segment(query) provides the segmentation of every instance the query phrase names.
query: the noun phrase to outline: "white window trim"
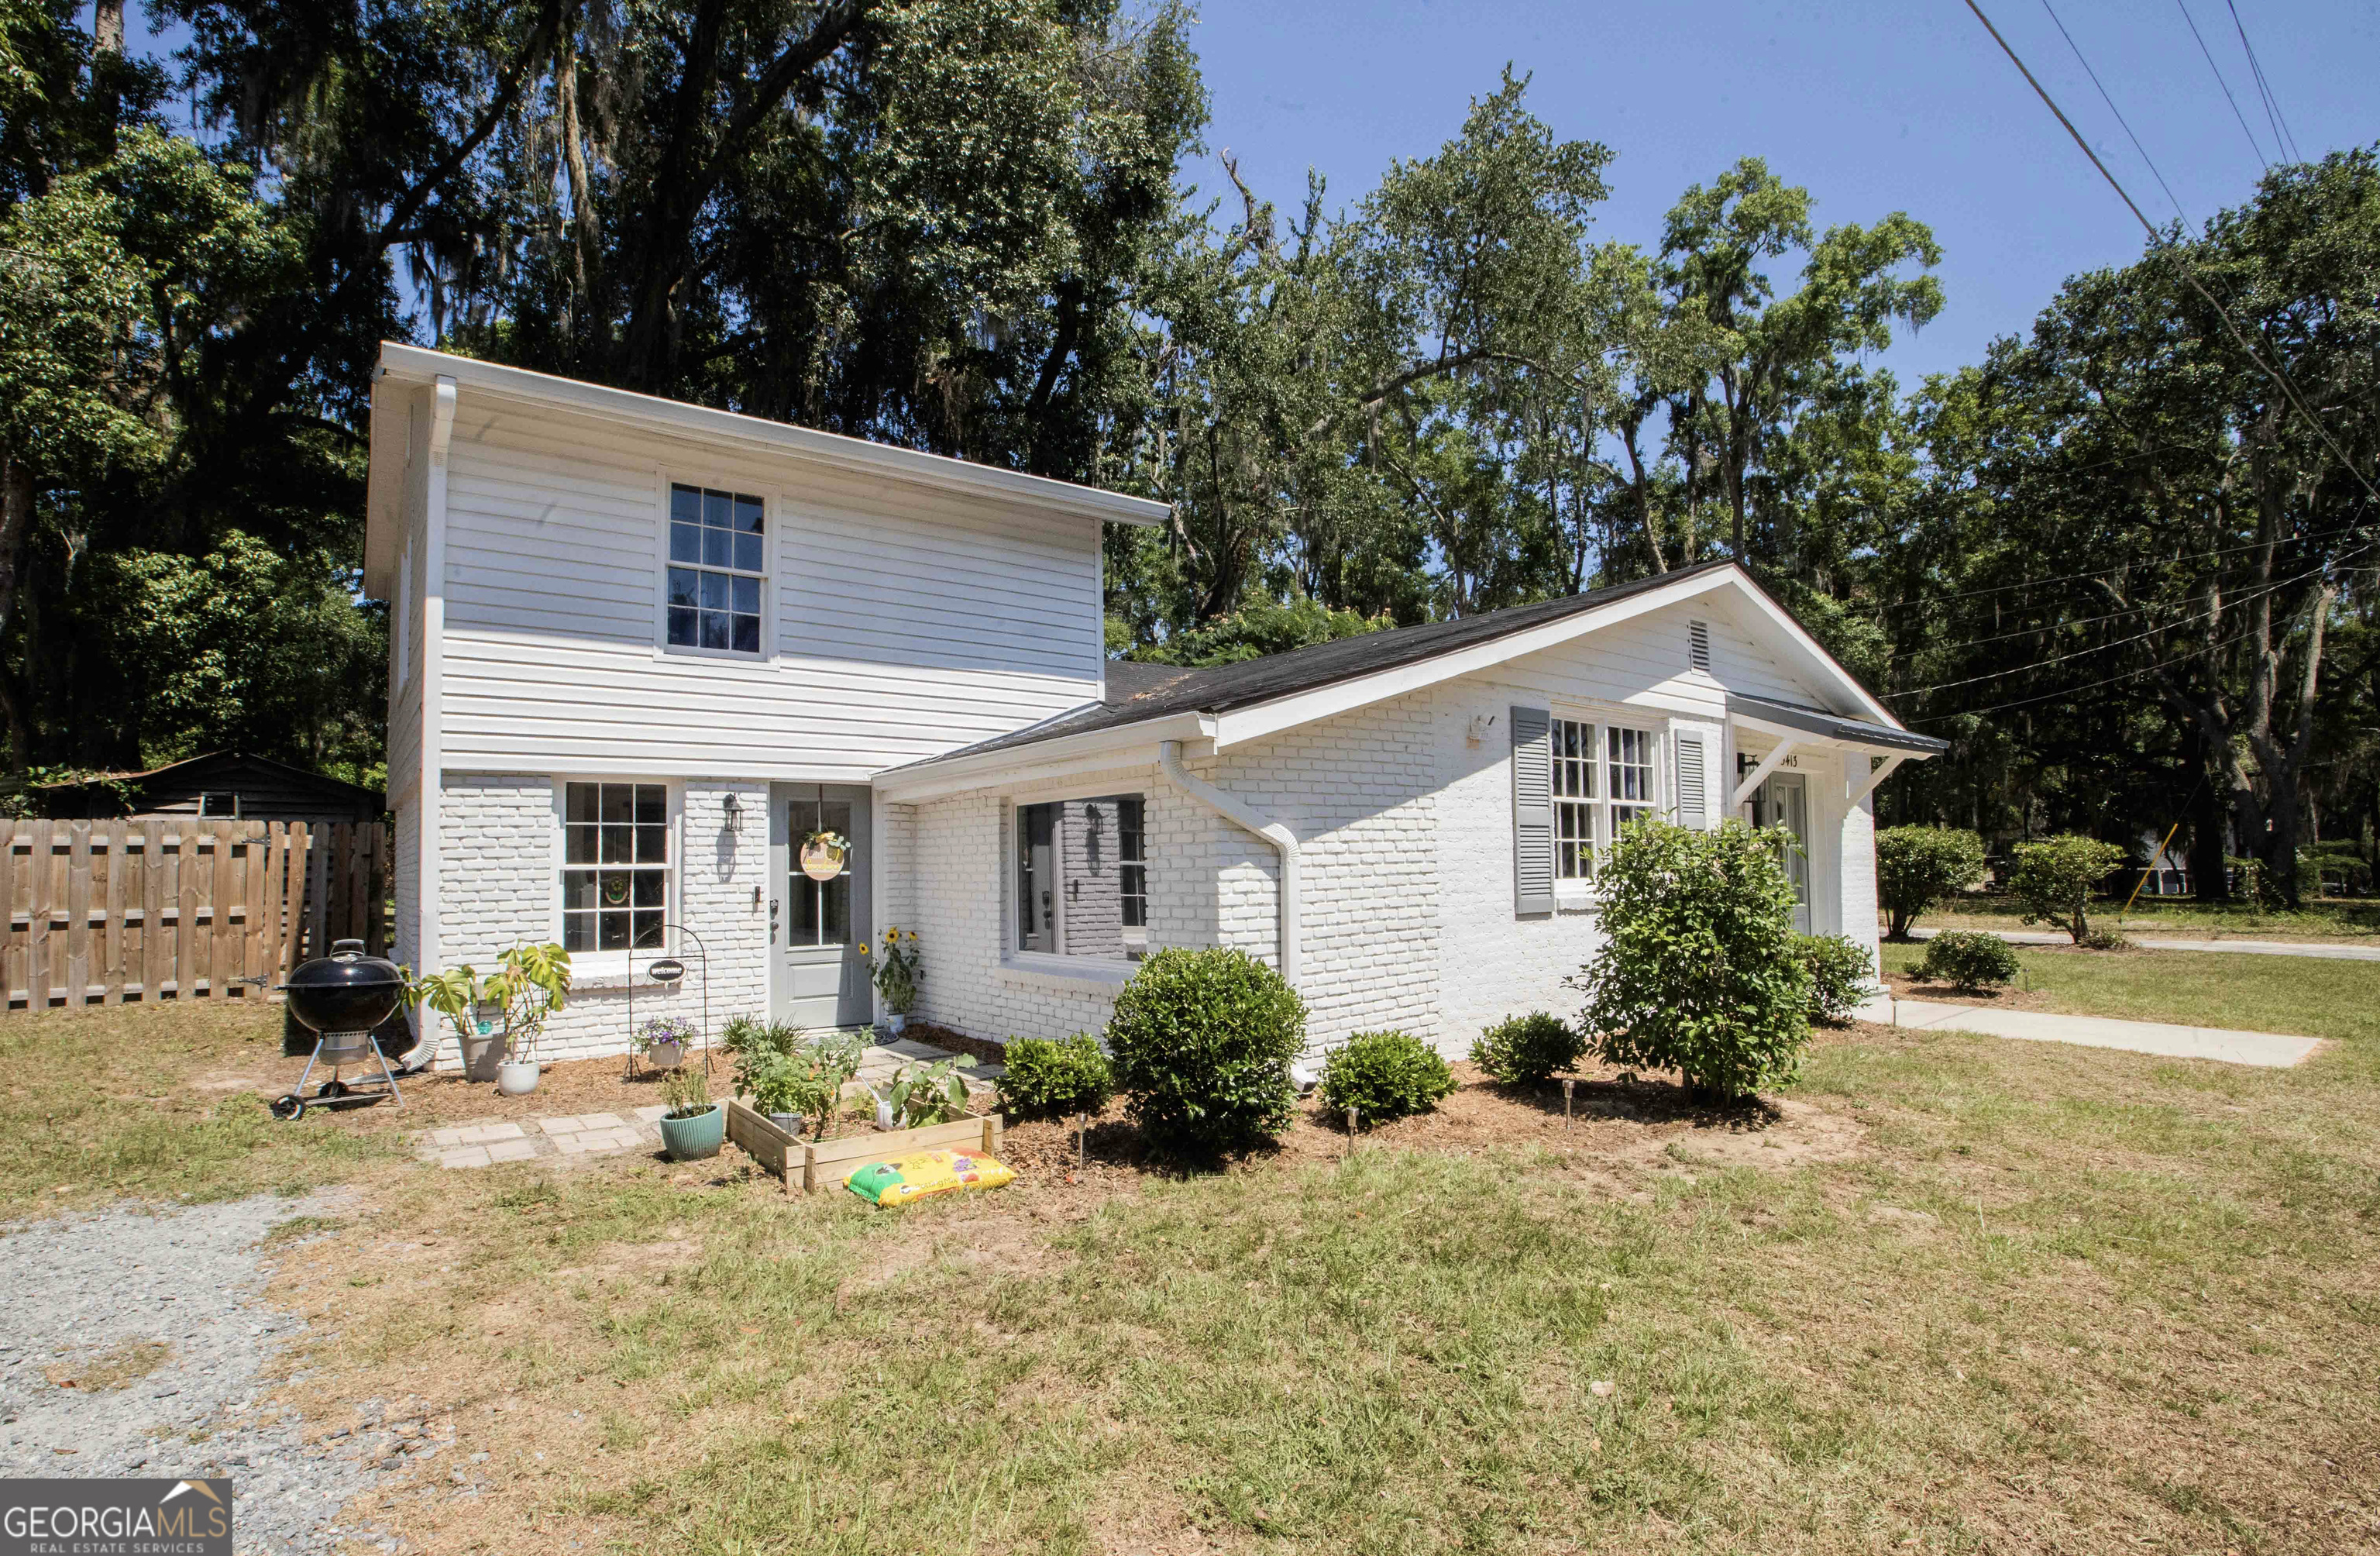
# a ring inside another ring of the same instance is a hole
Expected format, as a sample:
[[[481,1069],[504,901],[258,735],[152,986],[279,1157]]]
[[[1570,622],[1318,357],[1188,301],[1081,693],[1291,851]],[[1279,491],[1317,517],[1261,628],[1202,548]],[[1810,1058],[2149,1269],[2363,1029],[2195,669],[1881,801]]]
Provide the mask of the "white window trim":
[[[768,484],[742,480],[712,473],[658,468],[654,491],[655,527],[652,643],[655,659],[695,659],[749,665],[772,665],[779,658],[777,590],[780,577],[782,526],[785,504],[780,489]],[[760,650],[754,652],[672,645],[667,641],[668,575],[670,561],[671,490],[678,484],[759,497],[763,504],[763,568],[760,578]]]
[[[1565,721],[1593,727],[1597,797],[1576,802],[1556,791],[1548,796],[1555,809],[1556,845],[1559,850],[1559,808],[1565,803],[1585,803],[1596,807],[1599,816],[1608,817],[1612,799],[1609,793],[1608,731],[1615,727],[1645,735],[1651,741],[1653,793],[1647,806],[1656,815],[1675,819],[1672,716],[1666,712],[1613,706],[1556,705],[1549,709],[1548,742],[1555,738],[1557,726]],[[1554,892],[1557,909],[1590,908],[1600,905],[1603,893],[1595,877],[1563,877],[1557,861]],[[1549,782],[1562,759],[1557,754],[1549,758]],[[1609,846],[1609,838],[1601,835],[1598,821],[1597,851]]]
[[[1000,972],[1032,979],[1059,979],[1111,988],[1128,980],[1144,964],[1125,957],[1081,956],[1051,952],[1029,952],[1017,948],[1016,854],[1020,808],[1038,805],[1107,798],[1135,793],[1143,800],[1144,900],[1151,900],[1147,871],[1157,867],[1146,842],[1153,821],[1153,779],[1146,771],[1121,773],[1109,783],[1034,788],[1004,794],[998,845],[1001,851],[999,871],[1001,943]]]
[[[626,772],[550,774],[552,823],[547,888],[549,898],[547,939],[554,944],[564,943],[563,871],[569,867],[566,860],[567,786],[574,783],[661,784],[664,789],[669,857],[664,868],[663,942],[661,947],[607,952],[572,953],[571,964],[574,985],[597,979],[616,980],[630,976],[638,958],[657,959],[676,954],[675,929],[682,902],[684,872],[684,782]]]

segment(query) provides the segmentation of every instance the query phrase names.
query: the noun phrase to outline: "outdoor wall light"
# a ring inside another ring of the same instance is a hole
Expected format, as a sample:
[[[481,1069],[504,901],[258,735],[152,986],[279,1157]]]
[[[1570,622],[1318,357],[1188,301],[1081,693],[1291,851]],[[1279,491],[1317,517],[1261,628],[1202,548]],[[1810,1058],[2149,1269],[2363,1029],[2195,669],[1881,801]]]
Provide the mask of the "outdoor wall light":
[[[730,834],[740,834],[743,814],[739,796],[731,791],[723,798],[723,814],[725,829]]]

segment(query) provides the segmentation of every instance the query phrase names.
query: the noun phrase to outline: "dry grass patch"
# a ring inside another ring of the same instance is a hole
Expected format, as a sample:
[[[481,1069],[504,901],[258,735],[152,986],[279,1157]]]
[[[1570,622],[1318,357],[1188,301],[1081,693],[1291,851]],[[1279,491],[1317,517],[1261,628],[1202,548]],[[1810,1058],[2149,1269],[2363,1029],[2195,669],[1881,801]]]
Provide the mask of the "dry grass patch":
[[[675,1166],[620,1158],[566,1175],[532,1165],[451,1174],[379,1161],[350,1168],[360,1201],[284,1253],[272,1295],[314,1318],[318,1341],[286,1394],[325,1426],[376,1397],[454,1441],[372,1509],[422,1550],[943,1551],[2064,1551],[2369,1552],[2380,1540],[2368,1466],[2380,1459],[2380,969],[2324,963],[2364,977],[2356,1006],[2322,1013],[2338,1047],[2293,1072],[2260,1071],[1865,1027],[1822,1038],[1803,1085],[1766,1112],[1698,1116],[1664,1088],[1597,1076],[1565,1127],[1559,1089],[1525,1097],[1467,1085],[1440,1113],[1347,1138],[1332,1121],[1306,1115],[1277,1153],[1188,1176],[1134,1162],[1122,1122],[1103,1121],[1083,1170],[1061,1124],[1014,1131],[1014,1187],[879,1212],[848,1194],[787,1195],[735,1155]]]
[[[161,1341],[127,1342],[103,1351],[44,1368],[43,1376],[55,1387],[95,1392],[123,1388],[155,1371],[171,1355],[171,1347]]]

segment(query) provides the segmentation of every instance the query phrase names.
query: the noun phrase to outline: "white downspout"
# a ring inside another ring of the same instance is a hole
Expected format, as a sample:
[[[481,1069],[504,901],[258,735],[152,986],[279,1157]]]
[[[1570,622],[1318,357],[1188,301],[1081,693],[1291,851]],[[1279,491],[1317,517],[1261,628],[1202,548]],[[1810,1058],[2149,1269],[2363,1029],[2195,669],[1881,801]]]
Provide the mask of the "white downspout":
[[[449,456],[457,399],[456,383],[450,375],[438,375],[432,387],[425,483],[425,540],[421,590],[422,617],[418,795],[417,893],[417,950],[425,974],[440,966],[443,898],[439,845],[443,788],[443,602]],[[443,1034],[438,1020],[422,1006],[416,1046],[401,1058],[408,1069],[432,1066]]]
[[[1167,779],[1247,833],[1262,837],[1274,846],[1281,861],[1278,897],[1280,972],[1293,989],[1300,988],[1300,845],[1293,833],[1286,825],[1271,821],[1225,791],[1187,772],[1181,761],[1181,741],[1170,740],[1160,743],[1160,767]]]

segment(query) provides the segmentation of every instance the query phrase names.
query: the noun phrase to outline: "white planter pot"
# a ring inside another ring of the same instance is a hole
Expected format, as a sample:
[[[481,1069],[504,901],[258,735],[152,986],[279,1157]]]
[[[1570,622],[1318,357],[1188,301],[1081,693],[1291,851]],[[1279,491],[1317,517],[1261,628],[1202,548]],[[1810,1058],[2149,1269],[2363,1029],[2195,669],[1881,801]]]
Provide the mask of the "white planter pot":
[[[898,1037],[904,1033],[908,1018],[905,1013],[891,1013],[887,1015],[886,1023],[888,1033],[894,1037]]]
[[[497,1086],[500,1092],[509,1095],[526,1095],[537,1088],[541,1068],[536,1061],[507,1060],[497,1066]]]
[[[683,1065],[685,1055],[683,1044],[655,1042],[649,1047],[646,1053],[647,1062],[653,1067],[663,1070],[674,1070]]]

